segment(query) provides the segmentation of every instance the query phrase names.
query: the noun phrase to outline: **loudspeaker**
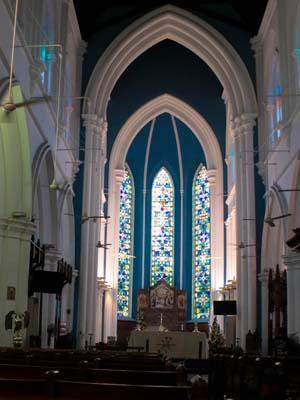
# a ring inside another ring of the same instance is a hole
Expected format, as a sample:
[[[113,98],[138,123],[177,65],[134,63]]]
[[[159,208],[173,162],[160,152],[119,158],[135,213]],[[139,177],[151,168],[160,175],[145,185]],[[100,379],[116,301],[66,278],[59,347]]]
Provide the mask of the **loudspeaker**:
[[[214,309],[214,315],[236,315],[236,301],[234,300],[229,300],[225,301],[214,301],[213,305]]]

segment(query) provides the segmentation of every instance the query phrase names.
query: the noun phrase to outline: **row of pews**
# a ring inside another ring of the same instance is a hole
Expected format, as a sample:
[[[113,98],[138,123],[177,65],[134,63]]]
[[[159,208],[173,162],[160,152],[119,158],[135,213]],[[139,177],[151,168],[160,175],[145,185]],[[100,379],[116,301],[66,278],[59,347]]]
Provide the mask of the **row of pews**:
[[[188,383],[186,369],[182,364],[175,365],[170,361],[165,359],[162,355],[156,354],[136,352],[116,352],[104,351],[100,352],[48,351],[14,351],[10,349],[1,349],[0,354],[0,399],[23,399],[27,400],[56,399],[67,400],[71,399],[104,400],[111,400],[118,397],[124,400],[161,400],[193,400],[208,399],[207,384],[197,376],[192,383]]]
[[[287,357],[262,357],[244,354],[239,356],[234,355],[217,354],[210,356],[209,363],[209,391],[211,400],[229,399],[256,400],[262,399],[267,400],[300,400],[300,358],[291,356]]]

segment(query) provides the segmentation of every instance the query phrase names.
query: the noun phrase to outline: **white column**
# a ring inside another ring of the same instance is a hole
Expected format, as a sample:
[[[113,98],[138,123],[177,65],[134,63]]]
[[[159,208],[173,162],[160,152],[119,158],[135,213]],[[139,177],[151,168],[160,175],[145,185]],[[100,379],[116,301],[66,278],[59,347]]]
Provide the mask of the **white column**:
[[[0,218],[0,322],[0,346],[12,346],[12,330],[5,330],[5,317],[10,311],[14,311],[18,313],[23,313],[27,311],[28,301],[28,285],[29,263],[30,243],[31,237],[35,231],[35,225],[23,219]],[[13,293],[15,295],[8,296]]]
[[[255,219],[255,198],[254,175],[253,136],[253,129],[255,122],[253,114],[244,114],[235,119],[233,126],[234,134],[234,140],[236,159],[236,224],[237,245],[242,242],[246,245],[255,244],[255,223],[252,221],[245,221],[245,219],[251,218]],[[245,337],[249,329],[256,330],[256,247],[247,247],[244,249],[240,249],[237,253],[237,299],[238,303],[237,328],[237,335],[240,339],[241,346],[245,347]]]
[[[119,244],[119,238],[118,234],[119,228],[120,202],[120,186],[124,176],[124,170],[120,169],[116,169],[113,173],[113,181],[110,185],[110,188],[113,188],[113,193],[109,194],[113,196],[110,204],[109,215],[111,216],[108,233],[108,237],[109,243],[113,243],[107,255],[106,268],[106,273],[105,278],[111,288],[105,292],[104,309],[104,336],[103,340],[106,341],[108,336],[117,336],[117,299],[118,277],[118,257],[115,257],[115,254],[118,254]]]
[[[94,219],[96,220],[91,219],[87,221],[89,232],[89,256],[88,279],[88,294],[86,314],[87,315],[86,326],[88,337],[87,339],[89,344],[93,344],[95,332],[96,310],[97,289],[98,259],[98,249],[96,245],[99,239],[99,234],[100,218]],[[100,196],[101,192],[100,183],[100,172],[101,144],[100,129],[97,121],[97,125],[94,130],[92,145],[92,154],[93,152],[92,160],[93,164],[92,173],[92,193],[90,199],[89,216],[100,216]],[[91,337],[88,335],[94,335]]]
[[[287,306],[288,326],[287,328],[288,334],[293,334],[297,332],[298,337],[300,337],[300,320],[299,305],[300,297],[299,293],[300,281],[300,253],[292,253],[294,254],[289,254],[283,257],[284,263],[287,268]]]
[[[224,227],[223,223],[218,225],[217,220],[224,217],[219,215],[217,203],[218,203],[218,193],[216,193],[217,170],[207,170],[207,173],[210,191],[211,222],[211,303],[216,300],[218,295],[217,291],[224,283],[224,267],[223,260],[224,256],[223,252],[224,234]],[[211,313],[211,319],[213,316]]]
[[[261,283],[261,325],[262,347],[262,353],[265,355],[269,354],[268,353],[268,323],[269,317],[268,312],[269,306],[268,308],[269,296],[268,289],[269,273],[266,269],[265,271],[259,274],[258,276],[259,280]]]
[[[106,161],[107,143],[107,130],[108,126],[106,120],[100,117],[98,127],[97,134],[94,139],[95,140],[94,145],[97,150],[95,152],[95,156],[96,168],[94,176],[94,182],[93,186],[95,191],[92,213],[97,216],[103,216],[103,206],[104,174],[104,170]],[[93,283],[92,288],[89,312],[90,315],[89,320],[90,324],[89,328],[90,332],[94,334],[93,340],[95,340],[97,327],[98,299],[98,289],[97,282],[99,266],[98,262],[99,260],[99,250],[105,250],[96,248],[93,254],[93,258],[92,262],[93,268],[90,279]],[[104,243],[104,235],[100,237],[103,225],[105,228],[106,220],[101,218],[96,220],[94,223],[94,241],[95,245],[101,239]]]
[[[97,291],[96,316],[95,321],[96,319],[95,338],[95,343],[102,341],[103,341],[102,334],[102,329],[103,309],[103,304],[104,290],[101,286],[101,284],[99,280],[98,279],[97,286]]]
[[[40,301],[42,297],[42,327],[41,331],[42,335],[41,340],[41,345],[43,348],[47,348],[47,330],[49,323],[54,325],[55,321],[56,299],[56,294],[49,294],[45,293],[40,295]],[[54,249],[47,249],[45,255],[45,270],[54,272],[57,271],[57,262],[62,256],[61,252]],[[52,339],[52,347],[54,346],[54,342]]]
[[[241,220],[243,212],[242,189],[240,183],[241,179],[240,160],[240,137],[237,129],[234,136],[234,149],[236,156],[235,168],[236,184],[236,197],[237,209],[236,216],[237,220],[236,229],[236,235],[237,239],[242,239],[242,225],[237,222]],[[240,259],[239,254],[236,254],[237,276],[237,315],[236,336],[240,341],[245,329],[242,329],[242,318],[244,306],[243,302],[242,293],[243,287],[241,257]],[[236,244],[238,242],[233,242]]]
[[[78,347],[83,348],[86,340],[89,340],[88,335],[93,328],[93,322],[96,315],[92,315],[96,298],[96,282],[97,270],[95,265],[98,261],[97,256],[96,240],[95,228],[93,220],[89,220],[82,224],[81,241],[81,260],[80,273],[79,296],[78,338]],[[97,162],[97,153],[101,151],[98,150],[99,142],[97,135],[99,135],[99,119],[97,115],[93,114],[87,114],[82,116],[84,120],[84,125],[86,128],[86,147],[84,167],[83,204],[82,212],[89,216],[93,215],[93,213],[97,208],[97,197],[100,192],[99,166]]]
[[[245,158],[246,192],[247,208],[244,218],[250,218],[254,220],[248,221],[240,221],[247,227],[246,236],[247,244],[256,244],[256,234],[255,230],[256,226],[255,222],[255,192],[254,169],[253,136],[253,129],[255,125],[254,115],[242,115],[242,124],[243,134],[245,137]],[[257,327],[256,312],[256,281],[257,277],[256,264],[256,246],[247,247],[246,261],[248,276],[248,323],[247,330],[255,331]]]

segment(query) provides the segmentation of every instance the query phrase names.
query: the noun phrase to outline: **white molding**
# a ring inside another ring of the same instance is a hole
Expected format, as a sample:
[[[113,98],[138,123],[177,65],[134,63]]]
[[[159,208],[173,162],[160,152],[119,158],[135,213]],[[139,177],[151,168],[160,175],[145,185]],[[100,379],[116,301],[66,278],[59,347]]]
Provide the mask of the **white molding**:
[[[222,84],[230,100],[233,117],[240,115],[245,112],[255,113],[257,109],[256,98],[253,85],[248,72],[239,55],[224,37],[205,21],[187,11],[171,5],[167,5],[152,11],[138,19],[121,33],[110,45],[99,60],[90,78],[85,95],[92,100],[94,111],[105,117],[107,110],[107,106],[113,89],[118,79],[131,63],[149,48],[167,39],[174,41],[188,49],[201,58],[214,72]],[[87,101],[84,106],[87,107]]]

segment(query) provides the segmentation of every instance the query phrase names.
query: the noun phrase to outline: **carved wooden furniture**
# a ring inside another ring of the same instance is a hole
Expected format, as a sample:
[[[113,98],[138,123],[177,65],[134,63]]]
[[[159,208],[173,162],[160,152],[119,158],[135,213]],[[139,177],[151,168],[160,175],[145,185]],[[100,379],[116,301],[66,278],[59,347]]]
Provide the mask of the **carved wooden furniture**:
[[[163,278],[154,285],[146,289],[140,289],[138,292],[138,312],[140,317],[142,316],[146,325],[146,329],[159,327],[162,317],[162,325],[170,331],[181,331],[181,326],[186,320],[186,292],[169,285]]]
[[[268,324],[268,348],[269,354],[272,354],[274,345],[274,339],[282,335],[286,336],[287,332],[287,277],[286,270],[280,273],[279,265],[276,266],[275,277],[274,272],[271,268],[269,271],[269,279],[268,283],[269,296]]]

